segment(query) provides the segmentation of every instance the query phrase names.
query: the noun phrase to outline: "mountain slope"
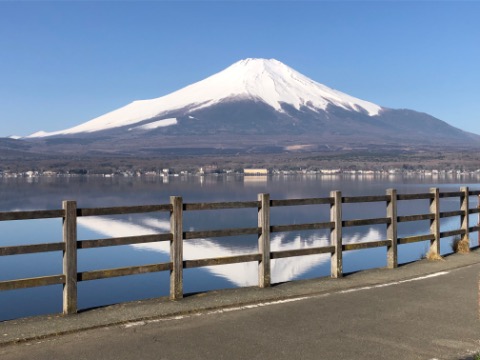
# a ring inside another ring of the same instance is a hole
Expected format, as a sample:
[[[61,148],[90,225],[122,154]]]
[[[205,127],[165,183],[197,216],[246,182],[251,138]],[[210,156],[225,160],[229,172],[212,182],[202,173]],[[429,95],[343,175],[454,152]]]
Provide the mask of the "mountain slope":
[[[329,104],[357,112],[365,112],[371,115],[376,115],[380,112],[381,107],[329,88],[308,78],[282,63],[276,60],[254,59],[248,59],[237,62],[224,70],[208,78],[165,96],[156,99],[135,101],[125,106],[75,127],[61,131],[49,133],[39,132],[29,137],[38,137],[74,134],[84,132],[88,133],[132,125],[142,121],[158,117],[159,115],[178,110],[183,110],[187,113],[210,107],[219,103],[233,99],[260,101],[270,106],[279,113],[283,112],[282,104],[286,103],[298,110],[302,107],[314,110],[325,110]]]

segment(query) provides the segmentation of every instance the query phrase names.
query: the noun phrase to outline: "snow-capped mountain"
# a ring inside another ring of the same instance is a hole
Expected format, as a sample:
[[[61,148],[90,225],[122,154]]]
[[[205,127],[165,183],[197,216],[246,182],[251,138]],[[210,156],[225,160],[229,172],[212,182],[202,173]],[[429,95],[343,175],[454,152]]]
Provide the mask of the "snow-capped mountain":
[[[284,113],[283,106],[287,104],[298,110],[305,108],[313,111],[326,110],[329,105],[336,106],[346,110],[365,113],[371,116],[378,115],[382,108],[379,106],[332,89],[310,79],[275,59],[245,59],[237,62],[224,70],[205,79],[165,96],[156,99],[135,101],[121,108],[69,129],[48,133],[40,131],[28,137],[40,137],[81,133],[89,133],[127,126],[131,127],[146,120],[155,118],[168,112],[185,109],[184,115],[230,100],[250,100],[262,102],[280,113]],[[163,119],[155,122],[150,126],[138,127],[145,130],[174,125],[178,123],[171,119]]]
[[[480,136],[465,132],[429,115],[411,110],[400,110],[388,109],[330,88],[310,79],[275,59],[245,59],[235,63],[224,70],[198,82],[172,93],[155,99],[135,101],[123,107],[71,128],[48,133],[41,131],[24,138],[31,142],[45,141],[45,144],[59,146],[76,144],[75,151],[154,151],[165,149],[221,149],[265,151],[282,151],[292,149],[312,149],[374,145],[457,145],[480,144]]]

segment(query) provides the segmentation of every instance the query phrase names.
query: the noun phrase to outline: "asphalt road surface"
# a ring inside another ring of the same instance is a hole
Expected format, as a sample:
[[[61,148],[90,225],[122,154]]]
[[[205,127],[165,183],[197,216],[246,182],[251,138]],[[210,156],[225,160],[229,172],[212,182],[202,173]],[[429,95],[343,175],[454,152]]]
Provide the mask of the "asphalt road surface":
[[[395,359],[470,359],[480,348],[479,293],[480,263],[465,267],[439,272],[416,278],[297,298],[269,302],[223,310],[204,311],[199,313],[147,321],[135,322],[18,344],[12,344],[0,347],[0,360],[23,359],[47,360],[58,359],[95,359],[114,360],[129,359],[160,360],[183,359]]]

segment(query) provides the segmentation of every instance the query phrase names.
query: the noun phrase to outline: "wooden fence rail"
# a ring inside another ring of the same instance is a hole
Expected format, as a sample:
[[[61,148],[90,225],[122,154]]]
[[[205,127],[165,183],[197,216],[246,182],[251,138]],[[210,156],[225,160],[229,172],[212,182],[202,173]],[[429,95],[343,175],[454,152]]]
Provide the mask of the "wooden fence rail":
[[[343,252],[378,247],[387,247],[387,268],[398,267],[398,245],[424,241],[430,241],[430,252],[440,254],[440,239],[457,235],[468,242],[470,233],[480,231],[480,225],[469,226],[469,214],[480,214],[480,205],[470,208],[470,197],[477,196],[480,204],[480,190],[472,191],[463,186],[460,191],[440,192],[438,188],[432,188],[429,193],[411,194],[397,194],[396,189],[388,189],[385,195],[344,197],[340,191],[332,191],[329,197],[304,199],[271,200],[269,194],[259,194],[257,201],[205,203],[183,203],[183,198],[171,196],[169,204],[140,206],[93,208],[77,208],[76,201],[64,201],[60,210],[0,212],[0,221],[58,218],[63,219],[63,242],[0,247],[0,257],[5,256],[63,251],[63,274],[5,281],[0,281],[0,291],[59,284],[63,284],[63,314],[77,313],[77,282],[164,271],[170,271],[170,298],[176,300],[183,298],[183,269],[248,262],[258,262],[258,287],[267,287],[271,285],[271,260],[290,257],[320,254],[331,254],[331,277],[343,277]],[[143,213],[167,211],[170,215],[170,233],[91,240],[77,240],[77,217]],[[78,272],[77,263],[78,250],[95,248],[158,242],[170,242],[170,262],[121,268]],[[233,236],[258,235],[258,253],[207,259],[183,260],[183,242],[190,239]],[[258,227],[196,231],[183,231],[183,212],[188,211],[197,211],[235,209],[252,208],[258,211]],[[270,233],[321,229],[330,231],[330,246],[276,251],[270,251]],[[271,225],[271,208],[308,205],[329,205],[330,217],[328,221],[312,223],[279,225]],[[368,225],[386,225],[386,239],[359,243],[343,244],[342,235],[344,228]],[[343,204],[358,204],[384,201],[386,208],[386,217],[359,219],[343,219]],[[431,231],[427,234],[398,238],[398,223],[429,220]],[[429,213],[397,216],[398,202],[412,200],[428,200]],[[440,212],[440,198],[459,198],[459,210]],[[441,231],[440,218],[460,217],[459,229]]]

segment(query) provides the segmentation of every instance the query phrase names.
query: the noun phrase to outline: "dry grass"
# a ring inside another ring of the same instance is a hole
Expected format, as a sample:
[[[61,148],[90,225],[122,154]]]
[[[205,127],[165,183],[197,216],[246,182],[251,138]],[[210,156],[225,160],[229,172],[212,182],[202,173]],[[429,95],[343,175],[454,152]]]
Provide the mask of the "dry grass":
[[[466,254],[470,252],[470,247],[469,240],[467,239],[461,239],[457,237],[457,238],[454,239],[452,243],[452,249],[455,253]]]
[[[428,251],[428,252],[425,257],[427,260],[432,261],[444,261],[444,258],[437,253],[432,251]]]

